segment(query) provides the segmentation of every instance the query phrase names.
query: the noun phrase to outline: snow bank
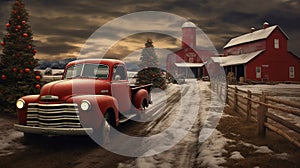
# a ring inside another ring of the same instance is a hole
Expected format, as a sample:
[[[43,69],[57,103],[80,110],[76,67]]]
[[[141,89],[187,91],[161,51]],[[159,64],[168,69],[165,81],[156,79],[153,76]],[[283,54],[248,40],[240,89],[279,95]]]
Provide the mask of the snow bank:
[[[274,152],[270,149],[268,148],[270,147],[264,146],[258,146],[251,144],[241,141],[238,143],[241,144],[247,147],[251,147],[255,149],[256,150],[255,153],[260,153],[265,154],[272,153]]]
[[[228,158],[233,159],[238,159],[236,160],[240,159],[244,159],[244,157],[242,156],[240,152],[236,151],[235,151],[233,152],[232,152],[230,157]]]
[[[234,142],[234,140],[232,140],[225,138],[222,134],[222,133],[217,130],[214,130],[210,137],[202,144],[199,150],[199,156],[200,166],[202,167],[206,167],[215,168],[220,167],[221,164],[226,163],[226,159],[222,155],[227,152],[224,148],[226,144],[230,142]]]

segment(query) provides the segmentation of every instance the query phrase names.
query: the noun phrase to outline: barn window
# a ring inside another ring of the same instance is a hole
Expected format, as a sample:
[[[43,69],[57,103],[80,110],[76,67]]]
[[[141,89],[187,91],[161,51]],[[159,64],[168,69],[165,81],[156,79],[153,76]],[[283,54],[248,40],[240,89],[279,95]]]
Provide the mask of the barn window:
[[[295,70],[294,72],[295,68],[293,67],[289,67],[289,78],[295,78]]]
[[[274,39],[274,48],[278,49],[279,47],[279,39]]]
[[[256,78],[261,78],[261,67],[256,67]]]

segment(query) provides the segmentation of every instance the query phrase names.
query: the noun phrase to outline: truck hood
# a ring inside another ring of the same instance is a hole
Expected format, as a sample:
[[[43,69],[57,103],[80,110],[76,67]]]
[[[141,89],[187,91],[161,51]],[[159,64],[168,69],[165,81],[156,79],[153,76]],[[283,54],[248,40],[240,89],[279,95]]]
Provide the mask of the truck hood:
[[[78,79],[63,80],[52,82],[47,84],[42,87],[40,97],[41,95],[41,99],[51,99],[66,100],[69,98],[73,96],[82,95],[92,95],[106,93],[110,92],[109,83],[108,81],[95,79],[85,79],[82,78]]]

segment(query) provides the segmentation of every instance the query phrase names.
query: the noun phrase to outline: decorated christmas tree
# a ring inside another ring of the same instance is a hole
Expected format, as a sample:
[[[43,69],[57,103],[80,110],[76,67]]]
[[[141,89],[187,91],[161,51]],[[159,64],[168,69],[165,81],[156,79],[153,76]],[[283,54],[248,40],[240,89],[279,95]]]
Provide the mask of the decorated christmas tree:
[[[149,84],[153,84],[153,87],[163,89],[167,88],[166,87],[166,81],[163,73],[159,67],[158,60],[153,43],[151,39],[148,39],[146,43],[145,42],[145,47],[142,51],[140,61],[141,61],[139,65],[139,66],[141,70],[138,72],[137,77],[136,83],[140,85]]]
[[[17,99],[21,96],[31,94],[38,93],[41,87],[40,82],[41,77],[39,73],[34,71],[34,69],[37,65],[37,60],[33,58],[37,51],[33,43],[33,34],[30,26],[28,23],[28,13],[22,0],[16,0],[12,6],[12,10],[10,18],[6,24],[6,28],[7,34],[3,37],[3,41],[1,42],[3,54],[1,55],[0,70],[1,79],[0,80],[0,104],[1,110],[9,110],[14,109],[14,104]]]

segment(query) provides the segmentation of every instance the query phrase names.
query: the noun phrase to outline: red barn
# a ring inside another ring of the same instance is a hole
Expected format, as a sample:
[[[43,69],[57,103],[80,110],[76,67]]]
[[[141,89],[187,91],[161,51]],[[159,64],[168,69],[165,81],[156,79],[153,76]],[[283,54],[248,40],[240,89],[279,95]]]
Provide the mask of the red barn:
[[[196,28],[197,28],[195,24],[189,21],[185,22],[182,26],[182,48],[175,52],[167,56],[167,61],[166,70],[172,74],[175,75],[173,74],[183,75],[188,78],[190,77],[195,78],[193,77],[199,78],[206,74],[206,72],[204,64],[211,56],[215,55],[215,51],[209,50],[203,50],[197,49],[196,44]]]
[[[224,46],[224,57],[212,57],[209,62],[217,63],[222,67],[224,67],[226,74],[232,71],[236,80],[244,79],[248,81],[271,81],[275,82],[294,81],[300,81],[300,58],[288,51],[287,43],[288,37],[280,27],[276,25],[270,27],[268,23],[264,23],[263,29],[255,31],[253,27],[250,33],[245,34],[232,39]]]

